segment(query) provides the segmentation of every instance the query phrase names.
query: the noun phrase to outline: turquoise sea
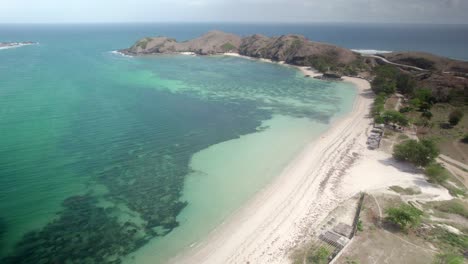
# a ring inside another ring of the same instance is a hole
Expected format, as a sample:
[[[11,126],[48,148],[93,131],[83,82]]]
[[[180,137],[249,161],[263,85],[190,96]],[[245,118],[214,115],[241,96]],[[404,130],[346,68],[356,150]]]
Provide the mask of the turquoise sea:
[[[303,77],[295,68],[232,57],[158,56],[135,58],[121,56],[111,52],[128,46],[142,36],[170,35],[183,40],[213,28],[205,24],[192,30],[188,26],[160,25],[147,26],[143,25],[0,25],[0,41],[38,41],[38,45],[0,50],[0,263],[161,263],[201,239],[264,186],[310,141],[327,129],[332,120],[350,111],[356,93],[351,84],[321,81]],[[233,32],[243,29],[246,35],[253,28],[240,24]]]

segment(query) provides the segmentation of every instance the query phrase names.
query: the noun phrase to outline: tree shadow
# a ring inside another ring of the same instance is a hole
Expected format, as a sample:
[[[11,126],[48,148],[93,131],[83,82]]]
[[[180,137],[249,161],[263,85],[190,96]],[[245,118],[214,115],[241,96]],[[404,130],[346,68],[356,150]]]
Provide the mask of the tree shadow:
[[[450,129],[453,127],[448,123],[440,123],[439,127],[442,129]]]

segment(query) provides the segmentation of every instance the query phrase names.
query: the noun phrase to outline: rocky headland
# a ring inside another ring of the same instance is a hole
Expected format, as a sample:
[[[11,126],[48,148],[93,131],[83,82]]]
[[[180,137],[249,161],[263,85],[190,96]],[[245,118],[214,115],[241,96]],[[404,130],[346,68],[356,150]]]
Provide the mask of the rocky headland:
[[[119,50],[120,53],[131,56],[160,54],[189,53],[197,55],[214,55],[228,53],[234,53],[252,58],[265,59],[300,66],[311,67],[320,72],[332,76],[338,76],[342,75],[360,77],[370,81],[375,77],[374,68],[383,65],[392,65],[397,68],[403,73],[411,76],[417,83],[419,87],[430,88],[438,100],[446,100],[451,95],[465,95],[468,90],[468,62],[455,60],[421,52],[396,52],[372,55],[361,54],[357,52],[331,44],[311,41],[303,36],[290,34],[276,37],[269,37],[258,34],[244,37],[219,31],[211,31],[201,36],[191,40],[180,42],[173,38],[165,37],[147,37],[139,40],[133,45],[126,49]]]
[[[362,62],[361,55],[350,50],[329,44],[310,41],[303,36],[299,35],[285,35],[277,37],[269,37],[257,34],[251,36],[243,37],[219,31],[211,31],[202,36],[188,41],[178,42],[175,39],[166,37],[149,37],[138,40],[134,45],[127,49],[120,50],[119,52],[129,55],[168,54],[173,53],[190,52],[199,55],[213,55],[227,53],[237,53],[241,55],[256,58],[269,59],[275,61],[283,61],[286,63],[301,66],[311,66],[318,70],[323,72],[331,70],[347,73],[347,69]]]

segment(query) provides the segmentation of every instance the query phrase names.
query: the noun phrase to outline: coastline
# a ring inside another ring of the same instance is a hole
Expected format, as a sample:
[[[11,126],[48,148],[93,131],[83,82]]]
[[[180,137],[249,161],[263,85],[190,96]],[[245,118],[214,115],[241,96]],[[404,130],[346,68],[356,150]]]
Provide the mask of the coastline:
[[[344,81],[351,83],[356,87],[358,93],[351,112],[333,121],[328,130],[307,145],[283,170],[270,184],[260,191],[250,200],[198,244],[172,259],[170,263],[283,263],[287,261],[290,249],[306,239],[309,234],[313,233],[318,224],[342,201],[350,195],[346,192],[336,193],[343,177],[349,167],[357,158],[357,154],[361,148],[365,147],[365,134],[370,126],[371,120],[366,116],[372,103],[372,93],[368,82],[359,78],[343,77]],[[321,76],[307,67],[303,67],[262,59],[258,59],[265,62],[276,63],[295,67],[305,75],[316,76]],[[226,53],[220,55],[256,59],[233,53]]]
[[[231,53],[227,52],[229,53],[223,53],[219,55],[224,56],[229,56],[242,58],[251,60],[255,60],[263,62],[278,64],[291,67],[297,68],[300,72],[304,74],[304,76],[308,76],[313,78],[322,76],[322,74],[318,72],[313,70],[311,67],[304,66],[300,66],[284,63],[286,62],[282,61],[277,62],[269,59],[259,58],[254,58],[242,55],[238,53]]]

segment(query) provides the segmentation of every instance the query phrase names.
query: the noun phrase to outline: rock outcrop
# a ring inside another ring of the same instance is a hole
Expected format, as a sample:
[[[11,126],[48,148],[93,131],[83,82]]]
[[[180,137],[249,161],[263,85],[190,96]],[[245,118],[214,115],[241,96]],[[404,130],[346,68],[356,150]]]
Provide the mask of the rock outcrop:
[[[356,60],[358,55],[350,50],[329,44],[310,41],[303,36],[299,35],[285,35],[278,37],[274,37],[270,38],[262,35],[254,35],[242,39],[242,43],[239,49],[240,54],[252,57],[263,58],[267,58],[276,61],[284,61],[287,63],[296,65],[311,66],[322,63],[324,67],[336,65],[335,66],[348,64]]]

